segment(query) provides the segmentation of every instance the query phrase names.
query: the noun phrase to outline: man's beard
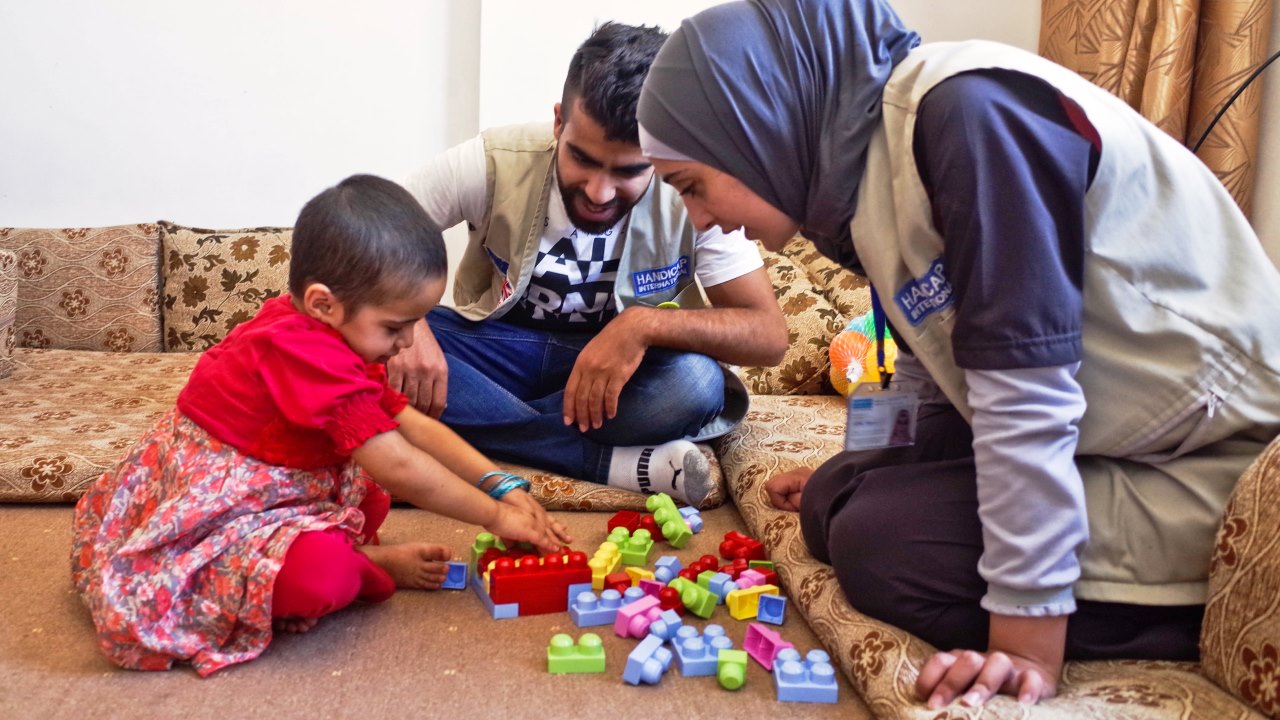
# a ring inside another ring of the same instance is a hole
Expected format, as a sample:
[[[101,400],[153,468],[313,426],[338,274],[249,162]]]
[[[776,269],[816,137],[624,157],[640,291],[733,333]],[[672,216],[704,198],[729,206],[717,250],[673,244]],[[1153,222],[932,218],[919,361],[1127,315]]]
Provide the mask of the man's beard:
[[[581,216],[578,211],[577,206],[579,199],[589,206],[594,205],[581,189],[572,189],[560,186],[560,192],[568,217],[577,229],[584,233],[596,235],[604,233],[615,225],[634,207],[634,203],[624,205],[620,199],[616,198],[608,205],[613,211],[608,219],[601,221],[590,220]]]

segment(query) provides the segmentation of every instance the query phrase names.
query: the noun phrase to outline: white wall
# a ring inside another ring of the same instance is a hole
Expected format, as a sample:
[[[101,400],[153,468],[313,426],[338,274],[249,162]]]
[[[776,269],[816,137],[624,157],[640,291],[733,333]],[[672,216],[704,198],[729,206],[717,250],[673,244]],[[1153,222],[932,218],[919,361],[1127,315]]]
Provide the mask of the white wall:
[[[166,0],[44,0],[40,2],[5,0],[0,4],[0,81],[5,107],[0,113],[0,226],[86,226],[171,219],[182,224],[218,227],[292,223],[303,203],[319,190],[356,171],[399,177],[420,161],[477,131],[478,6],[474,0],[271,0],[170,1]]]
[[[1261,130],[1258,152],[1259,161],[1252,207],[1252,218],[1253,226],[1273,262],[1280,266],[1280,59],[1268,67],[1255,83],[1261,83],[1264,93],[1264,99],[1260,123]],[[1271,53],[1280,48],[1280,3],[1276,3],[1273,9],[1271,39],[1268,46]]]

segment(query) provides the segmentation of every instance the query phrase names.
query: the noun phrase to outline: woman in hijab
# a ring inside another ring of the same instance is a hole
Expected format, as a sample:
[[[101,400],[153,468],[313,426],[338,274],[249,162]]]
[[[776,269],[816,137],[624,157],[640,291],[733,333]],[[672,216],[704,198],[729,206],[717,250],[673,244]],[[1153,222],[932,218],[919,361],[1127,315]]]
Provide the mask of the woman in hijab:
[[[749,0],[717,6],[687,20],[668,40],[650,70],[638,105],[642,146],[663,179],[680,191],[695,223],[745,231],[776,251],[798,231],[826,255],[870,280],[877,312],[903,351],[888,387],[861,387],[849,422],[876,429],[880,410],[916,407],[914,444],[889,448],[872,432],[819,467],[780,474],[766,483],[773,504],[797,512],[812,555],[831,564],[852,605],[941,647],[920,672],[916,691],[934,709],[958,699],[973,706],[1003,692],[1029,703],[1054,694],[1065,658],[1195,658],[1216,528],[1235,481],[1280,429],[1280,315],[1280,276],[1222,185],[1192,154],[1112,96],[1073,73],[1029,53],[987,41],[923,44],[882,0]]]

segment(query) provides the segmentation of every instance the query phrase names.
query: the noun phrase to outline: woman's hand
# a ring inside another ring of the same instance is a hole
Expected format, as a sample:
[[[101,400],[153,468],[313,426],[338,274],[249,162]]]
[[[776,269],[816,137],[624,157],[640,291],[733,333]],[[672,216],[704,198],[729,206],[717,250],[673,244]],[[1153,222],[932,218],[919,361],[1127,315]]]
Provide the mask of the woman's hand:
[[[1020,703],[1032,704],[1055,695],[1062,668],[1067,616],[1041,617],[1017,617],[992,614],[989,651],[957,650],[936,653],[923,667],[916,683],[917,696],[931,709],[938,709],[959,698],[961,703],[971,707],[983,704],[997,693],[1015,695]]]
[[[765,490],[772,505],[781,510],[799,512],[802,491],[809,478],[815,471],[811,468],[797,468],[771,477],[764,485]]]

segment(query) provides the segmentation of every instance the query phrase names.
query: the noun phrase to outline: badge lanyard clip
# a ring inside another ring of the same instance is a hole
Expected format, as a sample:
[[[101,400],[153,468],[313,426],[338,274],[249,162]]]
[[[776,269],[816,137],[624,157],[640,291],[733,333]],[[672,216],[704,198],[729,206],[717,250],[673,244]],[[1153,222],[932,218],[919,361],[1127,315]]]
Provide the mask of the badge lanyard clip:
[[[871,297],[876,347],[877,368],[880,376],[881,389],[888,389],[892,375],[887,369],[886,364],[885,341],[887,320],[876,290],[872,285],[869,289]]]

